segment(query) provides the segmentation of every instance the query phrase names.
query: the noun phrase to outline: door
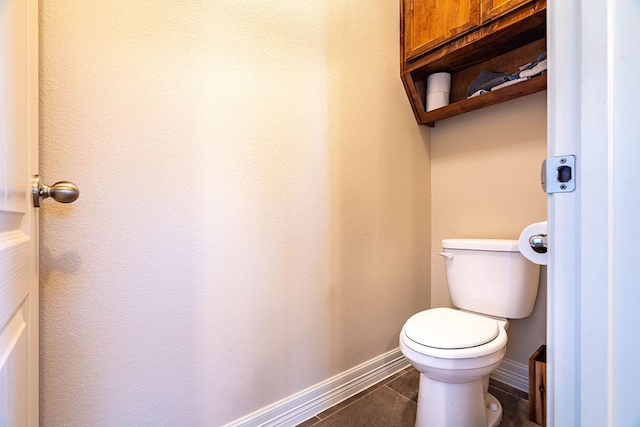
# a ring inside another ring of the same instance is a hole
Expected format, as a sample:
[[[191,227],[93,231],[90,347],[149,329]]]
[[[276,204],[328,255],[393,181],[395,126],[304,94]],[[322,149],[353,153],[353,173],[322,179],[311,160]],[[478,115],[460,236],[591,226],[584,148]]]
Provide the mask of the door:
[[[491,20],[503,15],[512,10],[531,1],[532,0],[483,0],[481,5],[482,11],[482,22],[483,24]]]
[[[30,179],[37,172],[38,134],[38,19],[37,0],[0,0],[0,427],[38,426],[38,244],[37,213],[31,200]]]
[[[576,154],[576,188],[573,193],[549,195],[548,345],[547,426],[620,427],[640,425],[640,408],[638,396],[640,377],[638,326],[640,322],[640,265],[638,253],[640,206],[640,127],[638,123],[637,103],[640,98],[640,51],[638,47],[637,26],[640,19],[640,5],[637,0],[574,1],[550,0],[548,12],[549,72],[549,155]]]
[[[480,0],[403,0],[402,9],[404,26],[405,59],[413,58],[461,35],[476,27],[480,24]]]

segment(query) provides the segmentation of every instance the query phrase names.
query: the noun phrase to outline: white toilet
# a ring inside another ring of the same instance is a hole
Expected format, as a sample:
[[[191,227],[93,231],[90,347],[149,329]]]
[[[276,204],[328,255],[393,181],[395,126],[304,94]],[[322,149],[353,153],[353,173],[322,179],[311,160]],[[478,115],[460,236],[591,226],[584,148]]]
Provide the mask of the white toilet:
[[[488,392],[489,375],[502,362],[506,349],[508,320],[530,316],[534,306],[539,282],[539,266],[525,259],[518,250],[518,240],[476,239],[445,239],[442,243],[448,285],[452,302],[458,309],[436,308],[419,312],[407,320],[400,335],[400,348],[403,354],[421,374],[417,410],[416,427],[496,427],[502,418],[502,408],[500,402]]]

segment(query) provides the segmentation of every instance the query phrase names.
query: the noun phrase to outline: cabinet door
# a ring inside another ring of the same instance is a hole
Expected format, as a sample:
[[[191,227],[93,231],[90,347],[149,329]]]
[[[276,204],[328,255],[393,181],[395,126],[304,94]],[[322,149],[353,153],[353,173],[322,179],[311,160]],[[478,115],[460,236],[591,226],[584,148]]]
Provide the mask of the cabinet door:
[[[480,24],[480,0],[403,0],[405,59],[409,59],[436,47],[461,35]]]
[[[520,6],[530,2],[532,0],[482,0],[482,24],[490,20],[498,17]]]

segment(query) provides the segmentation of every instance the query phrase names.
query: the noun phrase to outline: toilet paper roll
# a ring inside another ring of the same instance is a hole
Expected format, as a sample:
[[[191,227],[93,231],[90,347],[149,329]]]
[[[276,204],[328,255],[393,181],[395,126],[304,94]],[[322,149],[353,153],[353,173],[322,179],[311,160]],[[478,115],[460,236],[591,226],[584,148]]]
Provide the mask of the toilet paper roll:
[[[437,72],[439,73],[434,73],[428,76],[427,81],[427,94],[438,92],[450,92],[451,80],[451,74],[444,72]]]
[[[526,227],[522,232],[519,239],[519,249],[523,256],[535,264],[543,265],[547,265],[548,261],[548,253],[537,253],[531,246],[529,240],[531,236],[542,235],[547,235],[547,220],[542,222],[534,223]]]
[[[449,92],[435,92],[427,94],[427,111],[430,111],[439,108],[443,107],[449,104],[449,96],[450,96]]]
[[[426,98],[426,110],[429,111],[449,105],[449,98],[451,83],[451,73],[440,72],[429,75],[427,79]]]

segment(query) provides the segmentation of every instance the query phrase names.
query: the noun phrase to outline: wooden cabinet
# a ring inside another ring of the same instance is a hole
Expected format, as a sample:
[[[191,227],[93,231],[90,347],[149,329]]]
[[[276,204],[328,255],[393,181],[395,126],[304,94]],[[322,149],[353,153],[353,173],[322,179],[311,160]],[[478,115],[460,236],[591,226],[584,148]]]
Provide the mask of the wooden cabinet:
[[[446,42],[480,25],[480,9],[479,0],[408,0],[408,8],[405,17],[405,53],[407,58],[413,58]]]
[[[418,123],[432,126],[438,120],[546,89],[546,76],[536,77],[524,82],[468,100],[465,91],[481,70],[505,72],[513,72],[520,66],[535,59],[538,54],[546,50],[546,0],[401,0],[401,74],[404,85]],[[451,84],[450,105],[430,112],[426,112],[426,79],[433,72],[448,72],[452,74]]]

